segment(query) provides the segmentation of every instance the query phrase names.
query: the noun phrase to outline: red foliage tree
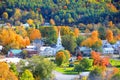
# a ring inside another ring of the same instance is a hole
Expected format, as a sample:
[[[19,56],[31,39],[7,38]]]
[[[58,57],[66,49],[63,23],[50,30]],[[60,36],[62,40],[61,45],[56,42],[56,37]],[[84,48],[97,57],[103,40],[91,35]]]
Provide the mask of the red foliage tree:
[[[91,53],[93,60],[93,65],[101,66],[105,67],[109,65],[109,57],[100,57],[100,54],[94,51],[91,52]]]

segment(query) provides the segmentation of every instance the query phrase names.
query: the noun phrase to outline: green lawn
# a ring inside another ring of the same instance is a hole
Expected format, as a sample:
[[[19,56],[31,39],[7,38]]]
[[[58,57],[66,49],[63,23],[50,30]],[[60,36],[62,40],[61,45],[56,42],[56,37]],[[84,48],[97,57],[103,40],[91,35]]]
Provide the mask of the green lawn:
[[[68,67],[68,64],[64,64],[64,66],[60,67],[56,67],[56,69],[55,70],[61,73],[66,74],[70,74],[68,75],[72,74],[71,75],[77,74],[79,73],[74,71],[74,67]],[[120,60],[118,60],[110,59],[110,61],[111,65],[116,67],[120,69]],[[89,71],[93,70],[93,66],[92,66],[87,70],[85,71]],[[80,61],[75,61],[74,64],[78,64],[79,62]],[[91,66],[93,61],[92,59],[89,59],[91,63]],[[65,66],[67,67],[64,67]]]
[[[112,59],[110,61],[111,65],[116,67],[120,69],[120,60],[116,60]]]
[[[72,74],[71,75],[77,74],[79,73],[74,71],[74,67],[66,67],[68,68],[61,67],[57,67],[55,70],[61,73],[66,74],[70,74],[68,75]]]
[[[64,64],[64,66],[60,67],[56,67],[56,69],[55,70],[61,73],[66,74],[70,74],[68,75],[72,74],[70,75],[78,74],[78,72],[74,71],[74,67],[68,67],[68,64]],[[93,69],[92,65],[88,70],[85,71],[91,71]],[[79,64],[79,61],[75,61],[74,64]],[[89,59],[91,63],[91,66],[93,61],[92,59]],[[67,67],[64,67],[65,66]]]

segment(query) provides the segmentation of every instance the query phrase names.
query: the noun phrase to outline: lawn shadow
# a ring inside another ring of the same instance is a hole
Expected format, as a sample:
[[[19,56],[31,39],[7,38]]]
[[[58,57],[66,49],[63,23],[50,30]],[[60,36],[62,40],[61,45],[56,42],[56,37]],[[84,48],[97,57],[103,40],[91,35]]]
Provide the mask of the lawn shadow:
[[[66,70],[65,69],[64,74],[71,75],[77,75],[79,73],[74,71],[74,70]]]
[[[116,65],[115,67],[120,68],[120,65]]]

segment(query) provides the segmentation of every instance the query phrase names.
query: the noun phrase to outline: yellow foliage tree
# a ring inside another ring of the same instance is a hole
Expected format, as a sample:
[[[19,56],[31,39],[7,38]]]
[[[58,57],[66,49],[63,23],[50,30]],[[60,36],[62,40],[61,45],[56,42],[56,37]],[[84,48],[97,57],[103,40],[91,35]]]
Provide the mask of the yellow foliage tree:
[[[17,9],[16,7],[14,15],[14,19],[17,20],[21,17],[21,11],[18,7]]]
[[[67,26],[61,26],[60,29],[61,35],[69,35],[71,31],[69,27]]]
[[[8,64],[4,62],[0,62],[0,80],[18,80],[18,79],[15,75],[9,68]]]
[[[25,47],[25,46],[30,44],[29,38],[24,37],[26,38],[25,39],[20,35],[16,33],[13,29],[9,28],[7,29],[2,29],[0,35],[0,41],[1,45],[5,46],[5,47],[9,46],[9,48],[17,48],[17,49]],[[25,41],[24,42],[24,40],[25,40]]]
[[[2,16],[3,16],[4,19],[8,19],[8,13],[6,12],[4,12]]]
[[[18,34],[22,36],[23,38],[27,36],[27,32],[23,26],[16,26],[15,30],[16,28],[15,32],[16,30],[17,35]]]
[[[32,19],[28,19],[27,22],[29,25],[32,25],[34,21]]]

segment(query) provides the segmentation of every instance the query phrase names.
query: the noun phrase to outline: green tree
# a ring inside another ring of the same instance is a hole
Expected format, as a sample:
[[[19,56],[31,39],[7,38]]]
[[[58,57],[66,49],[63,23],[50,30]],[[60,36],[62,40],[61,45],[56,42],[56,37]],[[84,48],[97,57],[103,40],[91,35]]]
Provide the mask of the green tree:
[[[20,80],[35,80],[32,73],[28,70],[26,69],[22,74],[20,78]]]
[[[55,59],[56,60],[56,64],[59,66],[63,65],[61,64],[65,62],[66,58],[65,54],[63,53],[65,52],[60,51],[58,52],[57,53]]]
[[[40,27],[40,31],[42,35],[43,38],[45,38],[45,43],[48,44],[55,44],[57,40],[57,32],[55,28],[57,27],[52,27],[54,26],[50,27]]]
[[[14,63],[10,63],[10,68],[15,74],[17,76],[20,74],[18,73],[16,65]]]
[[[99,27],[98,31],[99,35],[99,38],[103,40],[107,39],[106,38],[106,32],[104,27]]]
[[[25,71],[23,70],[29,69],[31,72],[32,70],[32,72],[35,77],[39,78],[39,80],[42,79],[47,79],[51,77],[53,69],[55,68],[55,64],[47,59],[44,58],[40,56],[34,56],[31,58],[27,59],[28,64],[29,63],[26,67],[25,65],[21,65],[22,67],[22,69],[20,70]]]
[[[85,36],[81,36],[81,35],[77,37],[76,39],[76,43],[79,47],[81,44],[86,38]]]
[[[71,51],[69,52],[74,53],[74,49],[75,49],[77,45],[76,42],[76,38],[74,36],[70,35],[65,35],[63,36],[62,37],[62,45],[66,48],[64,49]]]
[[[74,68],[75,70],[75,71],[79,72],[77,73],[81,72],[90,68],[92,64],[91,63],[89,60],[90,59],[84,58],[83,58],[77,66],[76,64]]]

